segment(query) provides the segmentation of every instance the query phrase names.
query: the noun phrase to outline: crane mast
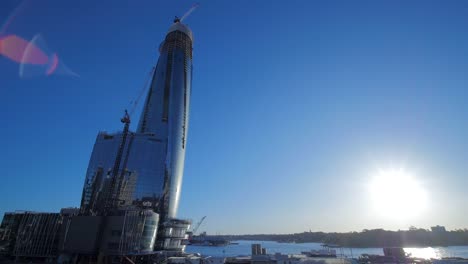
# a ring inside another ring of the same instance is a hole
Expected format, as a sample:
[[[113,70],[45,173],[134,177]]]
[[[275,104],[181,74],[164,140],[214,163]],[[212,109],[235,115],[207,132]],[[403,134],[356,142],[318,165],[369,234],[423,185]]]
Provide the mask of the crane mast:
[[[126,109],[125,113],[121,120],[124,125],[124,127],[122,135],[122,139],[119,145],[113,168],[111,174],[111,182],[109,188],[107,192],[106,207],[106,211],[116,206],[118,201],[118,194],[119,190],[116,189],[117,182],[119,178],[119,172],[122,160],[123,153],[125,148],[127,139],[129,132],[129,127],[131,122],[130,117]]]

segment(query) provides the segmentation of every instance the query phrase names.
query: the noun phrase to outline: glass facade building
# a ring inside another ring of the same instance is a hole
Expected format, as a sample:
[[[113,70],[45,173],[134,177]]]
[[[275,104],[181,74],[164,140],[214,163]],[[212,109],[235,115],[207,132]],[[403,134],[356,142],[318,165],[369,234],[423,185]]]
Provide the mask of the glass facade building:
[[[130,119],[121,119],[126,126],[122,132],[110,134],[105,132],[100,132],[97,137],[90,160],[84,185],[80,211],[82,215],[97,215],[106,214],[110,208],[137,208],[145,210],[151,209],[159,215],[160,228],[164,227],[165,222],[176,217],[177,213],[183,176],[189,114],[192,73],[192,32],[188,27],[176,19],[170,28],[164,40],[160,46],[160,55],[153,73],[152,79],[136,132],[132,132],[128,130]],[[163,234],[164,229],[157,232]]]
[[[165,153],[166,145],[163,141],[150,134],[129,133],[123,146],[123,152],[121,157],[120,168],[115,176],[113,174],[113,168],[117,159],[118,150],[123,139],[123,133],[108,134],[101,131],[98,136],[91,157],[87,172],[85,185],[83,191],[81,206],[81,210],[83,214],[97,215],[104,211],[106,204],[106,200],[116,196],[116,204],[120,207],[129,206],[143,208],[151,208],[156,211],[160,211],[163,201],[165,179],[164,170]],[[112,189],[112,181],[115,181],[114,186]]]
[[[160,56],[155,69],[151,85],[140,120],[137,132],[143,134],[153,134],[165,144],[164,177],[168,188],[167,190],[168,198],[164,206],[164,212],[160,212],[163,218],[167,217],[172,218],[176,217],[179,201],[184,167],[185,153],[189,115],[190,98],[192,75],[192,34],[189,28],[176,20],[169,30],[164,41],[160,46]]]

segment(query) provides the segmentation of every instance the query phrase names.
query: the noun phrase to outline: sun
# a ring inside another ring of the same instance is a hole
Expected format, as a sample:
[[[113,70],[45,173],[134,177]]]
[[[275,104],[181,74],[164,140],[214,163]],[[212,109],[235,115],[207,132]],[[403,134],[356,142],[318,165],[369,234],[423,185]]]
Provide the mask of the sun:
[[[388,169],[386,170],[380,170],[371,180],[369,186],[370,196],[375,212],[385,217],[403,220],[420,215],[427,205],[427,193],[419,181],[403,169]]]

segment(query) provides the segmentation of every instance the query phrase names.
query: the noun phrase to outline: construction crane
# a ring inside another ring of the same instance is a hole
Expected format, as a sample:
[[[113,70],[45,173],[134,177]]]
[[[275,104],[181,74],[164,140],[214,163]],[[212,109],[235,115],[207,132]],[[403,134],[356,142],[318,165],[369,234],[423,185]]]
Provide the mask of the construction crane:
[[[104,209],[106,213],[116,207],[121,200],[119,200],[119,194],[121,187],[122,179],[126,165],[126,159],[128,158],[128,154],[125,160],[123,161],[124,152],[124,150],[126,147],[129,134],[132,134],[129,131],[131,120],[131,116],[135,110],[142,96],[146,90],[153,74],[155,69],[153,66],[139,94],[135,100],[131,102],[130,111],[125,110],[125,114],[120,120],[124,125],[122,136],[113,166],[111,173],[111,178],[110,183],[104,192],[105,202]],[[121,169],[122,161],[124,168]]]
[[[195,225],[192,231],[192,234],[196,234],[197,231],[203,222],[205,220],[206,216],[203,216],[199,222]]]
[[[183,22],[185,18],[186,19],[196,8],[198,8],[200,4],[198,3],[194,3],[192,6],[180,19],[176,18],[177,21],[174,22]]]
[[[127,138],[129,133],[130,117],[126,109],[125,113],[121,120],[124,125],[122,136],[122,140],[120,142],[116,157],[115,159],[113,168],[111,172],[111,181],[109,186],[105,193],[106,198],[105,203],[106,203],[105,208],[106,211],[110,210],[115,207],[118,200],[118,195],[119,189],[115,187],[119,186],[118,177],[121,164],[122,160],[123,152],[126,145]]]

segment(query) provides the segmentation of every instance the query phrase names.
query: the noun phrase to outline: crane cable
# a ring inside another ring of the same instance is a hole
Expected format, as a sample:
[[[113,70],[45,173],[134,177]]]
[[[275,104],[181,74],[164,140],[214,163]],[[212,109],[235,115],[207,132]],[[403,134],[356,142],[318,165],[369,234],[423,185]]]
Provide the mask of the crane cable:
[[[135,100],[131,101],[130,103],[130,107],[129,116],[131,117],[136,109],[137,106],[141,98],[149,86],[148,85],[148,84],[155,69],[155,67],[152,67],[152,68],[149,73],[149,74],[146,79],[143,86]]]

